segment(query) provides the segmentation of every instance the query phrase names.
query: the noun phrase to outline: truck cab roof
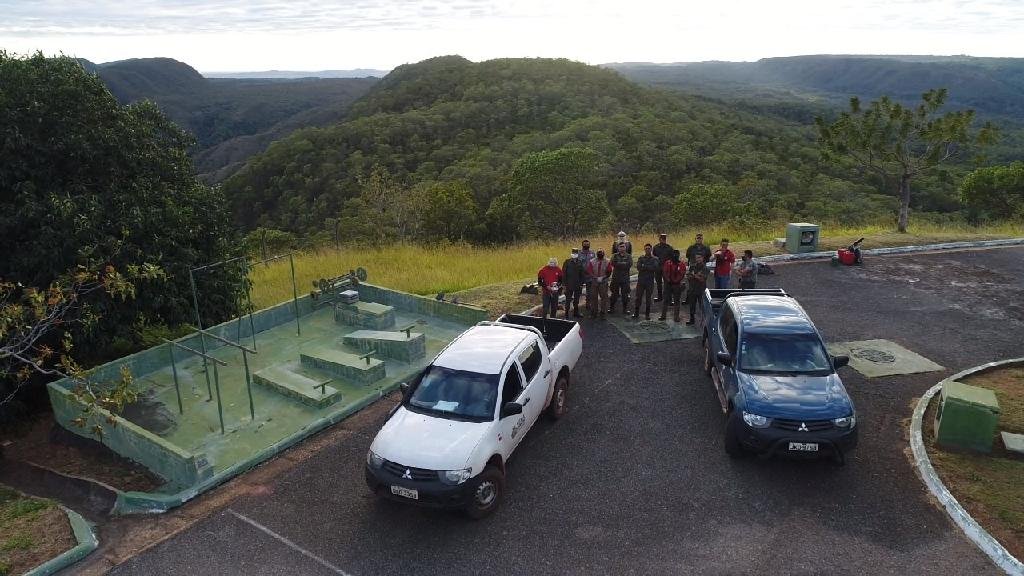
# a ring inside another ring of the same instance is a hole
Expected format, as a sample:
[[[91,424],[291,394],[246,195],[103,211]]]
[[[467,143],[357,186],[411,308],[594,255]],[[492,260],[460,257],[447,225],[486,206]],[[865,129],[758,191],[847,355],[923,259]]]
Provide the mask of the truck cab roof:
[[[758,294],[735,298],[731,298],[727,300],[733,307],[743,332],[753,333],[772,334],[816,333],[814,326],[806,313],[794,298],[785,296]]]
[[[526,340],[532,336],[536,337],[533,332],[509,327],[491,325],[473,326],[457,338],[435,358],[434,364],[442,367],[485,374],[499,374],[511,354]]]

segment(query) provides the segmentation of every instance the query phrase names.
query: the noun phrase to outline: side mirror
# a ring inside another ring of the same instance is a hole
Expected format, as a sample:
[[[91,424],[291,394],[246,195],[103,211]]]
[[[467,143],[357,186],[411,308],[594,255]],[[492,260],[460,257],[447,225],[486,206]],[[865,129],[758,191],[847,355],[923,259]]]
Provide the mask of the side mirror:
[[[399,385],[399,388],[404,399],[408,396],[411,390],[411,386],[408,382],[404,382]]]
[[[502,406],[500,414],[500,418],[503,419],[510,416],[521,414],[523,410],[523,406],[521,404],[514,402],[507,402]]]
[[[845,355],[841,355],[839,356],[833,356],[833,362],[834,368],[837,369],[848,365],[850,360],[849,356]]]
[[[715,355],[719,363],[726,366],[731,366],[732,362],[731,355],[727,352],[720,351]]]

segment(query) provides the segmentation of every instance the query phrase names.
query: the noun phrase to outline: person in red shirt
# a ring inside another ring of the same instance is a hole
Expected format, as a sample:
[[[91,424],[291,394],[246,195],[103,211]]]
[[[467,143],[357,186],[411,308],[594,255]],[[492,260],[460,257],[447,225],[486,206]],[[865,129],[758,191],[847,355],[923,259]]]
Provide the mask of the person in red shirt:
[[[723,237],[719,249],[714,252],[712,258],[715,263],[715,289],[721,289],[729,288],[732,268],[736,260],[733,252],[729,248],[729,240]]]
[[[674,322],[680,322],[680,308],[682,297],[683,283],[687,270],[687,266],[686,262],[680,260],[680,254],[678,250],[673,250],[670,257],[666,259],[662,267],[662,275],[666,288],[667,293],[662,300],[662,310],[659,320],[665,320],[669,306],[674,304]]]
[[[538,273],[538,283],[541,288],[542,298],[542,317],[546,318],[550,309],[550,314],[553,318],[557,317],[558,303],[563,280],[563,273],[555,258],[550,258],[548,262],[547,266],[541,268]]]

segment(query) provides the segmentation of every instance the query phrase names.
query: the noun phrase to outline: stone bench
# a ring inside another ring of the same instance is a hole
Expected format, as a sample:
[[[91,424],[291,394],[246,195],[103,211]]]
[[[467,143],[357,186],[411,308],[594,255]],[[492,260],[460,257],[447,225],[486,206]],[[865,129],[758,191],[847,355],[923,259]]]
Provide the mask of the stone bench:
[[[385,364],[380,360],[354,354],[338,350],[320,350],[320,351],[300,353],[300,361],[303,366],[323,371],[360,385],[369,385],[385,377]]]
[[[359,330],[343,336],[343,343],[358,349],[363,352],[373,351],[381,356],[407,362],[411,362],[425,356],[426,352],[425,336],[421,333],[368,330]]]
[[[340,323],[375,330],[385,330],[395,326],[395,313],[393,307],[377,303],[361,301],[353,304],[336,304],[334,312],[334,320]]]
[[[323,408],[342,400],[342,394],[334,388],[325,384],[332,380],[328,378],[314,379],[292,371],[283,366],[275,365],[253,373],[253,380],[256,384],[265,386],[305,404],[317,408]]]

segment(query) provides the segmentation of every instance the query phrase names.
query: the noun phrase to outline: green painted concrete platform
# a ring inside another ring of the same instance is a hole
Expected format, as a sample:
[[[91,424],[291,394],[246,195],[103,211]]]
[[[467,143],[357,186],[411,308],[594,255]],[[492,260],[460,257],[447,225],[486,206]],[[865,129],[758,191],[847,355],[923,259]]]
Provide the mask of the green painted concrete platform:
[[[335,388],[327,384],[333,380],[329,377],[318,375],[307,375],[300,372],[301,364],[271,366],[257,372],[252,375],[254,382],[267,387],[283,395],[291,397],[298,401],[317,408],[323,408],[341,400],[344,396]]]
[[[425,338],[423,333],[398,331],[358,330],[343,337],[344,344],[365,352],[373,351],[383,357],[407,361],[412,361],[425,355]]]
[[[341,379],[363,385],[368,385],[385,377],[384,361],[334,349],[321,349],[300,353],[300,359],[303,366],[331,374]]]
[[[467,324],[404,311],[395,312],[396,321],[403,326],[414,324],[425,340],[425,356],[411,361],[371,359],[383,367],[384,376],[368,386],[300,365],[301,354],[324,356],[333,352],[344,353],[343,336],[363,328],[335,322],[332,308],[323,308],[301,317],[301,335],[297,335],[295,322],[286,322],[256,335],[256,355],[248,355],[251,373],[272,369],[270,375],[285,370],[314,381],[330,380],[329,386],[341,396],[341,400],[325,406],[311,406],[270,387],[252,384],[255,419],[250,416],[241,351],[230,347],[217,348],[210,355],[226,362],[229,366],[217,368],[226,432],[221,434],[214,386],[208,391],[203,362],[197,357],[179,353],[177,366],[184,411],[179,414],[170,364],[135,379],[138,387],[153,389],[157,402],[163,404],[162,415],[170,414],[175,423],[160,437],[191,453],[204,454],[216,473],[229,469],[271,446],[300,432],[313,422],[321,421],[363,405],[417,373],[449,342],[466,329]],[[185,487],[168,483],[160,492],[173,493]],[[253,347],[252,337],[243,339],[245,346]],[[359,353],[359,349],[349,348],[351,357]],[[211,362],[209,369],[212,384],[214,369]]]

